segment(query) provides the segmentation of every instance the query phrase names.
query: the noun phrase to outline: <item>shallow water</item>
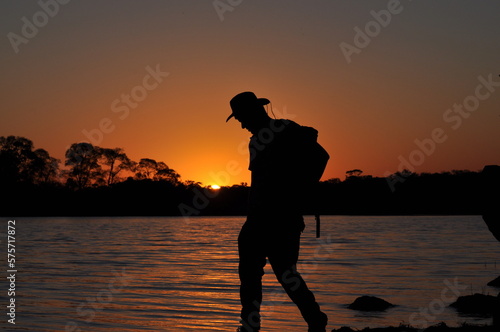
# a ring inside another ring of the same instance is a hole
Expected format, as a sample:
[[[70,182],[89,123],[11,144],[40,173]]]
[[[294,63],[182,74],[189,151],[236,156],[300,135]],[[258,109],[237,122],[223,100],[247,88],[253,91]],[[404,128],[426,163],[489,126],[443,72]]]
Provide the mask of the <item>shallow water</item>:
[[[244,217],[200,217],[187,220],[175,217],[118,217],[114,218],[16,218],[16,326],[1,321],[5,331],[235,331],[239,310],[236,238]],[[477,292],[496,294],[500,291],[485,284],[500,274],[500,245],[489,232],[480,216],[322,216],[322,239],[314,239],[314,219],[306,216],[307,227],[302,239],[301,261],[299,268],[330,320],[329,328],[398,325],[402,322],[421,327],[443,321],[452,326],[462,322],[489,323],[487,318],[460,316],[446,306],[459,295],[466,295]],[[267,265],[264,283],[263,331],[305,331],[306,327],[296,308],[285,296]],[[364,313],[347,309],[346,305],[362,294],[377,296],[398,305],[382,313]],[[8,286],[3,277],[1,288],[7,290]],[[7,219],[3,218],[3,227],[7,230]],[[9,300],[2,294],[3,302]],[[6,248],[4,238],[1,246]]]

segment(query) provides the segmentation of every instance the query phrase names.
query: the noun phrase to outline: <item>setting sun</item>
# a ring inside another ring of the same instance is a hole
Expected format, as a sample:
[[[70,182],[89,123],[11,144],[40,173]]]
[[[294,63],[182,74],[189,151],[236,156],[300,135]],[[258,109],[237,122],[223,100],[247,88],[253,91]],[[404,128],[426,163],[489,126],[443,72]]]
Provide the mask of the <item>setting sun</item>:
[[[217,190],[221,188],[219,185],[213,184],[212,186],[211,184],[211,189]]]

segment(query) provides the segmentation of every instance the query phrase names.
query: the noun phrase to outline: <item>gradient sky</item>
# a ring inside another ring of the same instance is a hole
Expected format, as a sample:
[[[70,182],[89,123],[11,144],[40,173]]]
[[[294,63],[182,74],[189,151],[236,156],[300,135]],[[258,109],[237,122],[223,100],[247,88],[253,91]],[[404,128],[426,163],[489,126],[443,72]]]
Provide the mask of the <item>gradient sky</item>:
[[[480,170],[485,164],[500,164],[500,42],[499,1],[377,1],[250,1],[222,0],[214,2],[221,8],[218,13],[213,1],[73,0],[55,7],[55,0],[34,1],[4,1],[0,2],[1,58],[1,99],[0,136],[17,135],[32,139],[36,148],[42,148],[63,161],[64,152],[72,143],[86,141],[108,148],[121,147],[133,161],[148,157],[164,162],[181,174],[182,179],[224,185],[249,181],[247,145],[249,135],[236,121],[224,122],[230,112],[229,99],[239,92],[252,91],[271,100],[274,113],[319,130],[319,142],[330,152],[331,160],[323,178],[344,177],[347,170],[358,168],[368,175],[382,176],[406,165],[418,172],[437,172],[458,169]],[[90,139],[83,132],[99,129],[101,124],[105,132]],[[347,58],[341,46],[358,49]],[[157,81],[147,75],[155,69],[162,73]],[[126,102],[121,98],[134,93],[138,99]],[[40,3],[47,3],[51,15],[43,13]],[[28,25],[35,22],[39,27],[34,32]]]

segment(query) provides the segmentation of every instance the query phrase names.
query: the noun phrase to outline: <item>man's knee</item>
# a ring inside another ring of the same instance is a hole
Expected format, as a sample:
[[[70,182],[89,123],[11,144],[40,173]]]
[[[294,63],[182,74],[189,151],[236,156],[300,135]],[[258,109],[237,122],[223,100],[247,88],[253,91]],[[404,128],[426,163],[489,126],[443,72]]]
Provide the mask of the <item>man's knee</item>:
[[[255,267],[253,268],[249,267],[241,266],[240,265],[238,273],[239,271],[240,280],[243,281],[250,281],[261,280],[264,274],[264,269],[260,267]]]
[[[274,270],[276,277],[281,284],[284,288],[293,291],[297,290],[302,284],[303,280],[301,276],[294,266],[284,269],[276,268]]]

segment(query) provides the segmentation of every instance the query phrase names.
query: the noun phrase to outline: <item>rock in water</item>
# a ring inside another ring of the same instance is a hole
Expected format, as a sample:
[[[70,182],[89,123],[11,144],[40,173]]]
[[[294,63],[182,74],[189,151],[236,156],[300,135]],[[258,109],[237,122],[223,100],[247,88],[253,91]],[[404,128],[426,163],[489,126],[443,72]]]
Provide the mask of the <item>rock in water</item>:
[[[370,296],[361,296],[363,297],[358,297],[355,301],[348,306],[349,309],[364,311],[383,311],[389,308],[394,306],[394,305],[382,299],[376,297]]]
[[[461,296],[454,302],[449,306],[454,308],[458,311],[462,313],[472,314],[491,315],[493,314],[498,305],[498,298],[490,295],[479,294],[477,293],[473,295]]]

